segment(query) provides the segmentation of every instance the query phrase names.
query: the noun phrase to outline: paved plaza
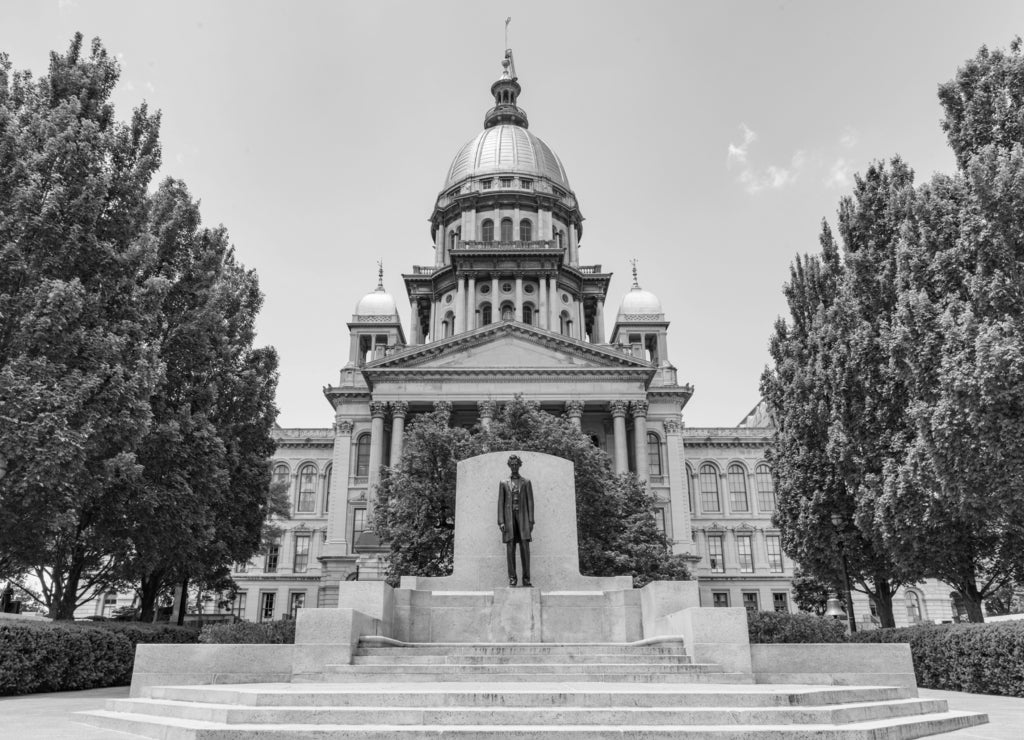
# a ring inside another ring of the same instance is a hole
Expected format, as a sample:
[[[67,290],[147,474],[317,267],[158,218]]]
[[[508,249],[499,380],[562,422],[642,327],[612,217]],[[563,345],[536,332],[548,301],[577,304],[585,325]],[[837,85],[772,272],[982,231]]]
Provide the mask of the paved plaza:
[[[4,725],[4,737],[32,740],[103,740],[119,737],[136,737],[74,722],[74,712],[103,708],[106,699],[129,697],[129,687],[111,688],[0,698],[0,716]],[[925,699],[943,699],[949,702],[949,709],[956,710],[987,713],[991,721],[987,724],[933,737],[967,740],[1016,740],[1021,737],[1021,723],[1024,718],[1024,699],[921,689],[920,696]]]

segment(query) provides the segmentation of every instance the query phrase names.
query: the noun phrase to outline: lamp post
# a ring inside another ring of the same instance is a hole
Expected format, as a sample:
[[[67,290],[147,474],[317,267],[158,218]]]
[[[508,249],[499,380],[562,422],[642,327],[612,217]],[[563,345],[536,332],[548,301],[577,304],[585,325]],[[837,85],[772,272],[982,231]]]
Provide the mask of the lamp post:
[[[836,513],[831,514],[831,522],[840,535],[839,541],[843,580],[843,586],[844,590],[849,622],[850,632],[854,633],[857,631],[849,579],[848,574],[847,561],[845,553],[845,540],[842,533],[845,526],[845,520],[842,514]]]

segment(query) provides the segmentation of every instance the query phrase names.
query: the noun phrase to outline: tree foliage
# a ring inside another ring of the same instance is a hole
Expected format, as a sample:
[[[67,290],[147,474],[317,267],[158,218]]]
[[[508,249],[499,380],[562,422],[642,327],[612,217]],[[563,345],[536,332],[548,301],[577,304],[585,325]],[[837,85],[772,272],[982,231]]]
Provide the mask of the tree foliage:
[[[634,475],[614,475],[609,456],[601,450],[567,418],[554,416],[541,410],[537,404],[518,397],[505,405],[489,427],[469,430],[449,427],[450,404],[438,403],[434,412],[414,417],[407,430],[400,465],[384,470],[378,489],[379,503],[375,509],[373,527],[390,548],[388,580],[395,583],[402,574],[431,576],[451,574],[453,554],[456,469],[459,460],[488,452],[507,450],[537,451],[561,457],[574,463],[580,568],[585,576],[631,575],[637,587],[653,580],[681,580],[689,578],[683,559],[669,554],[669,545],[654,520],[654,499]]]

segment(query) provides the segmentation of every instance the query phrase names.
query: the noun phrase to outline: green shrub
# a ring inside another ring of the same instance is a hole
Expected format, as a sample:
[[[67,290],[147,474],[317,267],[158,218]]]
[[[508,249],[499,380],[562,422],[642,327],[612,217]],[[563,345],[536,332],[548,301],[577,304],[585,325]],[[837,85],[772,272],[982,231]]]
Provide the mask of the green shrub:
[[[130,684],[136,645],[140,643],[167,642],[197,642],[198,630],[113,622],[54,623],[50,622],[6,621],[0,623],[0,695],[73,690]]]
[[[270,622],[254,623],[246,621],[240,621],[233,624],[213,624],[204,626],[198,640],[203,643],[224,643],[228,644],[237,643],[262,644],[295,644],[295,620],[281,620]]]
[[[905,642],[910,644],[917,683],[921,687],[956,691],[1024,697],[1024,620],[988,624],[924,625],[906,628],[886,629],[855,633],[851,640],[857,642]]]
[[[794,613],[764,612],[748,612],[747,619],[750,643],[832,643],[845,641],[845,624],[836,620],[803,613]]]

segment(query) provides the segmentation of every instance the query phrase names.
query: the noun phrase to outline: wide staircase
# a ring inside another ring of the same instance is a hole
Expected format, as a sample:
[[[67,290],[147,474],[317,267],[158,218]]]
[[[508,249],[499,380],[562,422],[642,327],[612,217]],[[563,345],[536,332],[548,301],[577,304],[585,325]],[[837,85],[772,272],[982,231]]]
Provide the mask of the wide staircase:
[[[843,687],[752,685],[748,676],[722,672],[719,666],[692,663],[679,639],[646,644],[404,644],[382,638],[363,638],[350,665],[327,665],[319,683],[224,685],[152,688],[147,698],[109,700],[106,709],[78,715],[83,722],[134,735],[165,740],[235,740],[435,738],[795,738],[915,738],[979,724],[986,716],[949,711],[944,701],[916,699],[911,690],[888,687]]]

